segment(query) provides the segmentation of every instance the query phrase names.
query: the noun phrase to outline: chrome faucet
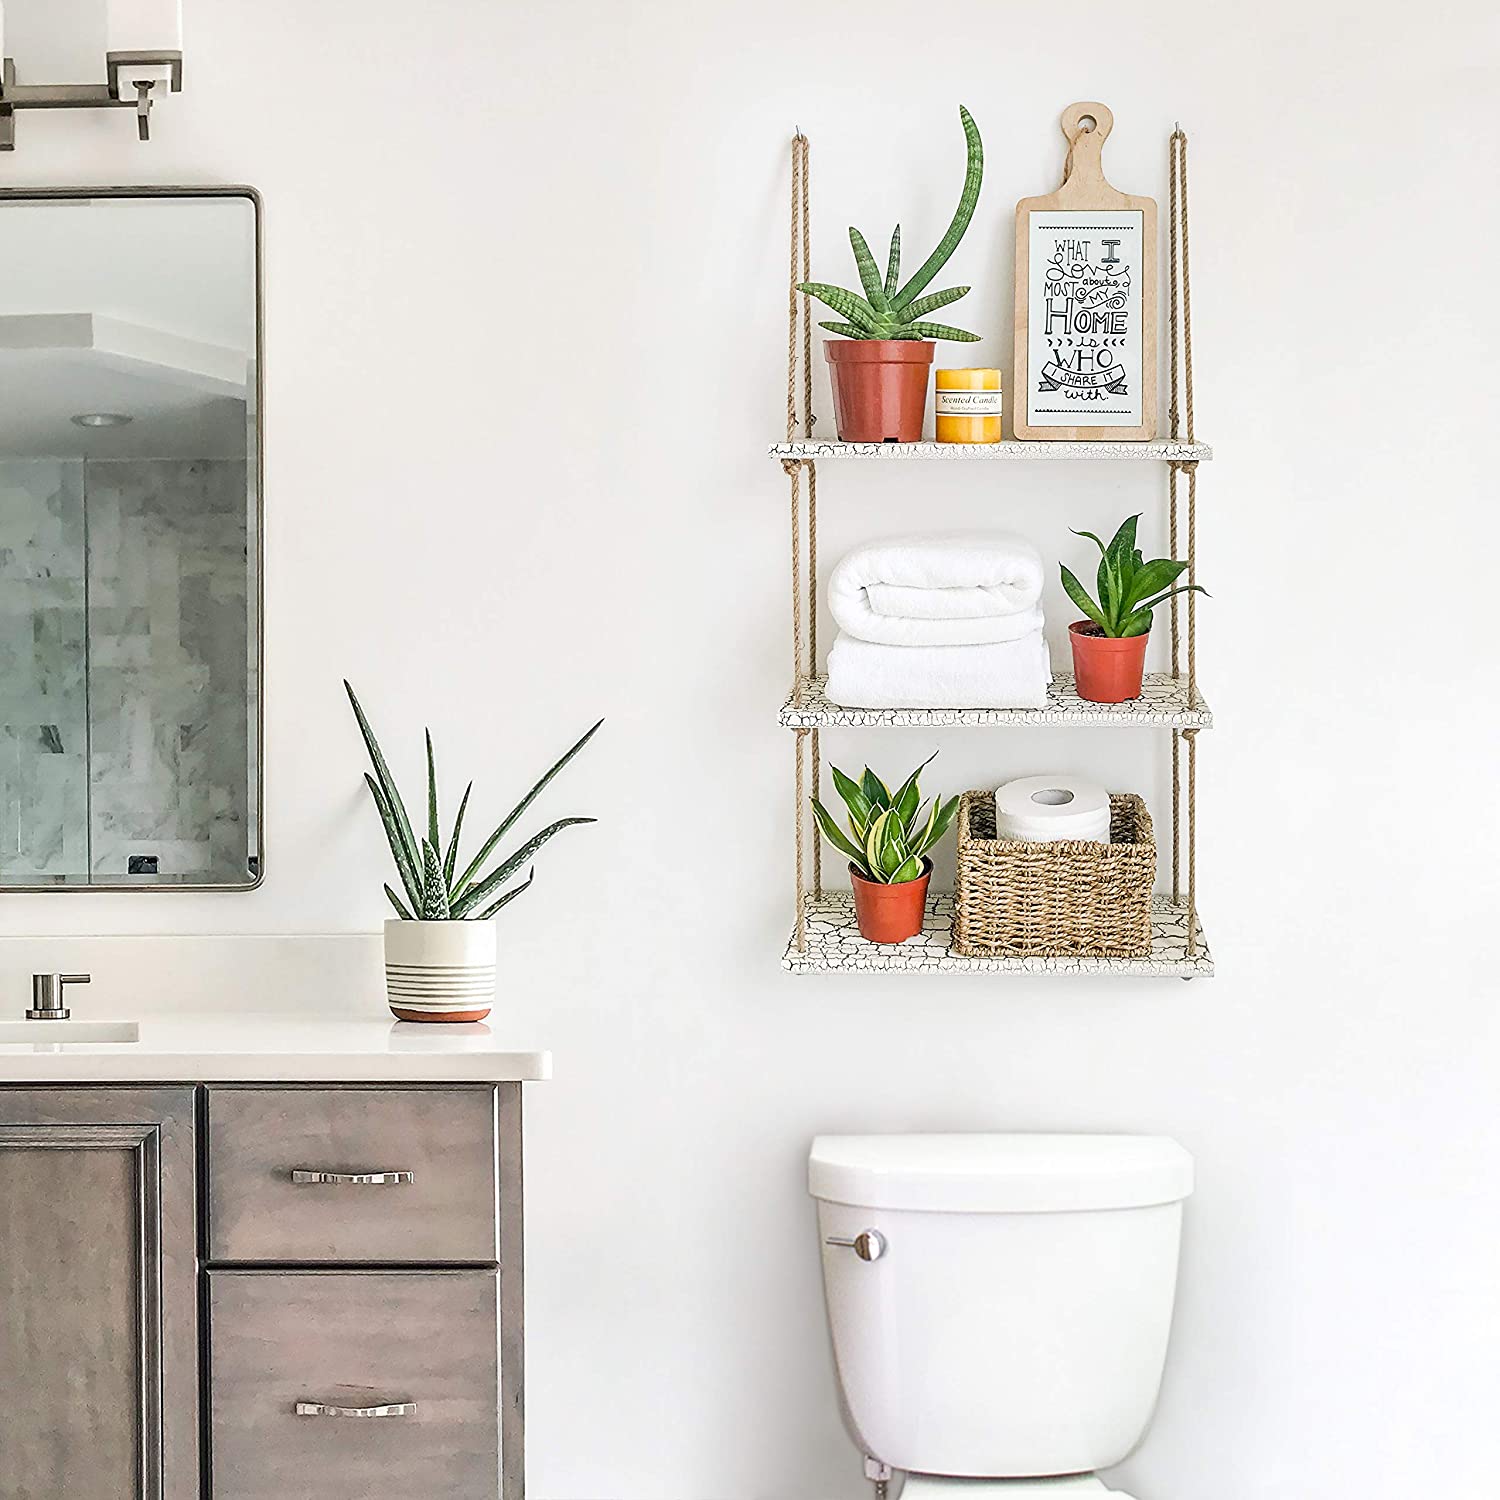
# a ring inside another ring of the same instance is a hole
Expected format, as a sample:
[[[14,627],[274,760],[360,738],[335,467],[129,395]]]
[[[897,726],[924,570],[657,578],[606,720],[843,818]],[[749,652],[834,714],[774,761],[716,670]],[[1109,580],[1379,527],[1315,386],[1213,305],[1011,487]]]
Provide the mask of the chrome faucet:
[[[71,984],[89,984],[92,977],[88,974],[41,973],[32,975],[32,1006],[26,1012],[26,1018],[36,1020],[67,1020],[72,1012],[64,1003],[64,986]]]

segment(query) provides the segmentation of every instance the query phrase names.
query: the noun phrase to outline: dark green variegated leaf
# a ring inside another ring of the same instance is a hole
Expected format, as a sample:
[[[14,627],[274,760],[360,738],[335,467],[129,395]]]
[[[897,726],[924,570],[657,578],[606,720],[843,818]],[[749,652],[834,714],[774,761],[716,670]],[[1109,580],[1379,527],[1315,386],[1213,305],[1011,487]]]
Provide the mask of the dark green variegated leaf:
[[[886,276],[883,289],[888,299],[894,296],[898,290],[901,253],[901,230],[899,224],[894,228],[890,243]]]
[[[905,883],[920,878],[923,868],[920,858],[913,855],[894,873],[891,883]]]
[[[428,841],[436,850],[441,848],[439,825],[438,798],[433,744],[430,730],[424,730],[426,753],[428,793]]]
[[[601,718],[565,752],[533,786],[523,799],[517,804],[485,842],[456,884],[451,887],[452,896],[456,897],[466,892],[470,884],[504,836],[550,782],[592,738],[605,721]]]
[[[404,920],[413,920],[413,915],[401,901],[389,884],[384,884],[383,889],[385,894],[400,918]]]
[[[984,158],[981,139],[976,125],[966,108],[960,106],[960,116],[966,140],[966,174],[959,202],[953,218],[939,243],[932,253],[893,300],[893,307],[899,310],[907,307],[923,292],[946,263],[962,239],[972,219],[982,183]]]
[[[459,914],[451,909],[447,889],[441,874],[441,865],[437,852],[431,843],[424,839],[422,843],[423,865],[423,897],[420,913],[421,920],[432,921],[454,920]]]
[[[842,336],[857,339],[863,339],[870,336],[863,330],[851,324],[832,321],[820,321],[818,326],[826,330]]]
[[[421,856],[407,813],[392,775],[361,706],[349,682],[345,678],[344,685],[375,773],[375,777],[384,795],[406,857],[414,869],[420,868]]]
[[[873,307],[859,296],[842,288],[822,283],[801,283],[797,289],[822,301],[842,318],[863,330],[865,338],[879,336],[880,322],[879,315]]]
[[[399,876],[410,900],[415,908],[420,906],[422,897],[421,873],[408,856],[393,814],[382,790],[372,775],[365,773],[365,781],[375,802]]]
[[[1096,625],[1107,631],[1105,617],[1076,577],[1066,565],[1060,565],[1061,576],[1064,587],[1073,603]]]
[[[477,920],[486,920],[493,917],[510,902],[525,892],[532,885],[534,878],[534,867],[528,874],[525,881],[505,893],[496,901],[483,911],[478,914]]]
[[[1136,571],[1122,602],[1122,607],[1128,611],[1133,610],[1147,598],[1169,587],[1186,568],[1187,564],[1170,559],[1158,559],[1144,565]]]
[[[837,767],[830,767],[832,777],[837,791],[847,807],[853,821],[862,829],[867,826],[873,806],[861,786]]]
[[[843,832],[819,800],[814,797],[812,804],[816,818],[824,835],[836,849],[862,869],[866,867],[866,856],[862,845],[856,845]]]
[[[891,806],[891,793],[884,783],[867,765],[862,772],[861,786],[872,807],[878,809],[885,809]]]
[[[467,784],[458,809],[444,862],[444,878],[451,892],[465,813],[473,787],[472,781]]]
[[[585,817],[573,817],[557,820],[530,839],[486,877],[470,887],[453,902],[452,912],[455,917],[464,917],[481,905],[510,878],[512,874],[529,860],[537,850],[564,827],[594,823],[596,819]]]
[[[980,340],[978,335],[947,325],[925,321],[917,321],[903,326],[902,333],[898,336],[962,342],[976,342]]]
[[[850,226],[849,236],[862,286],[869,305],[878,312],[888,311],[889,304],[885,294],[879,270],[865,238],[857,228]]]
[[[967,295],[972,288],[965,286],[952,288],[917,299],[905,311],[905,316],[908,322],[915,324],[927,315]]]

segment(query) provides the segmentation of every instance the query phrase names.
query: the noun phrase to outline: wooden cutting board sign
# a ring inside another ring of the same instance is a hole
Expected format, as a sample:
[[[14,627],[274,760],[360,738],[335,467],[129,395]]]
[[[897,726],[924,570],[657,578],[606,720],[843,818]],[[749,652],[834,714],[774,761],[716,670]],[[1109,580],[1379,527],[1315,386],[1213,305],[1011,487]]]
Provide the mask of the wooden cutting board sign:
[[[1098,102],[1079,102],[1065,110],[1060,121],[1069,146],[1064,184],[1052,194],[1023,199],[1017,204],[1013,432],[1021,440],[1148,440],[1157,437],[1157,204],[1151,198],[1128,195],[1112,187],[1103,176],[1101,152],[1114,124],[1111,110]]]

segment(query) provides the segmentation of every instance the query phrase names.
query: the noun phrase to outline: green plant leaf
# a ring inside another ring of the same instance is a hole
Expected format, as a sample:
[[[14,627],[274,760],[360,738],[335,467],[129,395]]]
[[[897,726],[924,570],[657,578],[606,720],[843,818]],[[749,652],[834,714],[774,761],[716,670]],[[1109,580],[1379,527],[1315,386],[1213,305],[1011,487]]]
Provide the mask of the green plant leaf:
[[[866,836],[865,849],[865,862],[873,879],[884,882],[885,877],[882,864],[881,853],[884,846],[885,829],[890,820],[891,814],[888,808],[881,811],[871,824]]]
[[[561,829],[570,826],[595,823],[596,819],[589,817],[573,817],[557,820],[529,840],[486,877],[466,890],[452,905],[452,916],[462,918],[481,905],[518,869],[529,861],[536,851]]]
[[[1187,563],[1169,559],[1157,559],[1145,564],[1136,571],[1123,597],[1122,606],[1127,612],[1135,609],[1144,599],[1170,586],[1187,567]]]
[[[951,288],[921,298],[913,302],[905,311],[906,320],[914,324],[927,314],[960,299],[970,291],[969,286]]]
[[[889,808],[892,800],[890,790],[885,784],[867,765],[862,772],[861,786],[873,809],[882,809]]]
[[[924,321],[920,321],[904,325],[900,337],[917,338],[965,342],[976,342],[980,340],[978,335],[947,325]]]
[[[813,797],[812,804],[816,818],[824,835],[833,846],[862,869],[866,868],[866,858],[863,847],[854,843],[844,834],[819,800]]]
[[[1102,555],[1107,553],[1106,545],[1102,541],[1095,533],[1087,530],[1081,530],[1070,528],[1072,534],[1092,540]]]
[[[407,855],[393,813],[379,785],[369,773],[365,773],[364,778],[375,802],[399,876],[410,900],[414,907],[420,907],[422,898],[422,885],[420,872]]]
[[[605,721],[601,718],[563,754],[533,786],[523,799],[517,804],[485,842],[456,884],[450,887],[454,899],[466,892],[470,884],[504,836],[550,782],[592,738]]]
[[[870,337],[865,331],[850,324],[831,321],[819,321],[818,326],[836,334],[856,339],[864,339]]]
[[[891,237],[887,269],[883,290],[888,299],[896,294],[899,283],[899,274],[901,255],[901,232],[900,225],[896,224]]]
[[[420,850],[414,837],[409,819],[395,782],[363,710],[349,682],[345,678],[344,685],[377,779],[389,807],[402,846],[413,869],[419,869],[421,861]]]
[[[1121,621],[1117,634],[1118,639],[1131,638],[1147,634],[1151,628],[1153,617],[1150,609],[1139,609],[1129,614]]]
[[[866,338],[880,336],[880,319],[875,309],[863,299],[855,294],[839,287],[820,283],[801,283],[798,289],[822,301],[841,317],[863,330]]]
[[[958,205],[950,225],[932,253],[893,300],[892,306],[898,311],[904,309],[922,293],[946,263],[962,239],[971,222],[982,184],[984,159],[982,142],[976,125],[966,108],[960,105],[960,115],[966,140],[966,167],[965,178]]]
[[[389,884],[384,884],[383,889],[385,894],[400,918],[404,920],[413,920],[412,914],[401,901]]]
[[[863,235],[857,228],[850,226],[849,236],[862,286],[869,304],[876,312],[887,312],[889,307],[878,267]]]
[[[426,749],[428,795],[428,842],[436,849],[442,848],[439,829],[438,800],[433,744],[430,730],[424,730]]]
[[[922,852],[936,844],[946,833],[953,822],[959,808],[960,800],[959,796],[953,796],[940,808],[933,823],[931,835]]]
[[[913,855],[894,873],[891,883],[904,883],[919,878],[922,873],[922,864],[920,858]]]
[[[1096,625],[1108,633],[1108,627],[1103,614],[1076,577],[1066,565],[1061,565],[1061,578],[1065,589],[1075,605]]]
[[[472,781],[467,785],[458,809],[444,862],[444,879],[451,893],[462,827],[466,810],[473,787]]]
[[[935,751],[915,769],[892,797],[890,803],[902,825],[904,833],[909,827],[920,801],[919,780],[920,774],[939,752]]]
[[[832,777],[837,791],[846,805],[853,821],[862,827],[867,826],[872,810],[872,805],[861,786],[837,767],[830,766]]]
[[[1188,584],[1178,586],[1162,593],[1155,598],[1144,603],[1140,606],[1141,610],[1150,611],[1173,596],[1190,592],[1202,593],[1206,597],[1212,597],[1207,589],[1200,585],[1194,584]]]
[[[442,878],[440,861],[436,850],[430,842],[424,839],[422,843],[423,865],[423,897],[420,914],[422,920],[441,921],[455,919],[455,913],[451,910],[447,888]]]
[[[534,866],[525,881],[505,893],[495,902],[477,916],[476,920],[486,920],[494,916],[511,901],[526,891],[531,885],[534,879]]]

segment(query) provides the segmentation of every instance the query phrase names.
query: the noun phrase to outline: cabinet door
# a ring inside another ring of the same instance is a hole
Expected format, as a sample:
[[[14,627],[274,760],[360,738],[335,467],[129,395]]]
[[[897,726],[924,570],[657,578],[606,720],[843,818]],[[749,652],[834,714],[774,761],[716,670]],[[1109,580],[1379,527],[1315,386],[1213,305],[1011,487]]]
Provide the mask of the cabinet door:
[[[193,1090],[188,1088],[0,1089],[0,1494],[8,1500],[194,1500],[198,1493],[196,1235]]]

